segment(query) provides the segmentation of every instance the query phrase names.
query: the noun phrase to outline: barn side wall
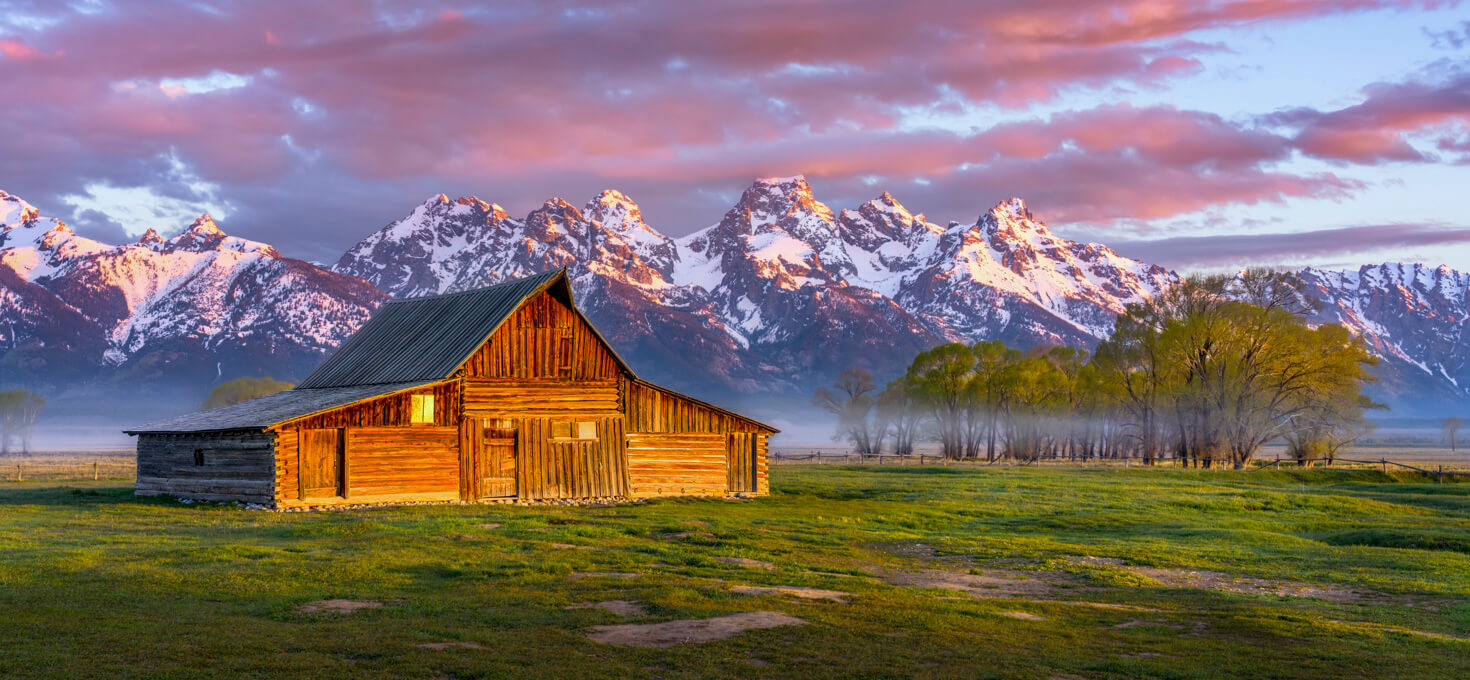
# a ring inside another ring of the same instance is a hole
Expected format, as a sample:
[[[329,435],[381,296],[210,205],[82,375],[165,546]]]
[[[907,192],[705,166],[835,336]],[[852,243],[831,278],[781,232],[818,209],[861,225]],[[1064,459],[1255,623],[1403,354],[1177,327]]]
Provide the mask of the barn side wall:
[[[137,445],[137,480],[134,491],[138,495],[169,495],[198,500],[247,502],[269,504],[273,501],[276,477],[273,464],[274,436],[263,431],[209,434],[139,434]]]
[[[634,496],[680,495],[768,494],[767,462],[769,430],[750,421],[736,417],[678,394],[624,378],[619,385],[623,395],[627,431],[630,489]]]
[[[281,425],[276,432],[274,464],[274,504],[284,507],[421,500],[454,500],[460,497],[458,425],[460,414],[460,385],[454,381],[434,386],[375,398]],[[335,499],[314,498],[302,503],[300,492],[300,432],[309,429],[341,429],[344,441],[345,495]],[[416,394],[435,395],[435,421],[433,425],[411,425],[411,396]]]

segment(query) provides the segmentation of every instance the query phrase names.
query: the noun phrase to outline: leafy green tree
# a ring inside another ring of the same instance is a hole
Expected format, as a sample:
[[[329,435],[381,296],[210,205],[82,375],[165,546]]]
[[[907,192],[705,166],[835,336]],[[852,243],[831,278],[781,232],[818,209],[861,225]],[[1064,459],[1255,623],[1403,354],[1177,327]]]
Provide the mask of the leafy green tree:
[[[975,358],[972,381],[973,399],[971,403],[971,424],[967,445],[967,455],[977,458],[979,441],[983,436],[987,461],[995,461],[997,452],[996,445],[999,429],[1000,418],[1006,404],[1007,392],[1005,380],[1007,368],[1020,360],[1020,352],[1007,346],[1001,341],[996,340],[977,343],[970,348]]]
[[[268,377],[253,378],[246,377],[225,382],[212,389],[202,407],[206,410],[234,404],[292,389],[295,385]]]
[[[941,446],[941,454],[947,458],[958,459],[965,454],[966,428],[977,396],[973,371],[976,357],[969,347],[961,343],[949,343],[919,353],[909,367],[904,379],[907,392],[915,402],[931,419],[935,436]]]

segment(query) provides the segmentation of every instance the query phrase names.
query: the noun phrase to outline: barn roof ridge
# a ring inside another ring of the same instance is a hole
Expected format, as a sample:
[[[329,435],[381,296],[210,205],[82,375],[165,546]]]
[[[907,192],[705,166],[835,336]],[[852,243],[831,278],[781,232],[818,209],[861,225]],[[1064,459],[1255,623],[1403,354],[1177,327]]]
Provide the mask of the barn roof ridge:
[[[559,285],[570,308],[586,321],[574,302],[567,269],[563,267],[507,281],[493,286],[439,295],[396,300],[383,305],[371,318],[298,385],[297,389],[392,383],[416,380],[444,379],[453,375],[506,321],[530,299]],[[634,372],[589,321],[596,335],[626,372]]]

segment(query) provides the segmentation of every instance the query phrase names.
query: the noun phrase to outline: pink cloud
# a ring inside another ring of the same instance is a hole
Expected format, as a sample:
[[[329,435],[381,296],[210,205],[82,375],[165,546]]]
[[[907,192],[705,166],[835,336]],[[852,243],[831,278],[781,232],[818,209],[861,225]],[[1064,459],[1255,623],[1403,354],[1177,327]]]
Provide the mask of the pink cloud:
[[[1441,3],[1352,0],[1040,0],[871,2],[860,0],[797,3],[695,2],[661,4],[504,2],[486,8],[446,1],[426,11],[408,0],[295,2],[265,0],[228,6],[225,16],[146,3],[92,15],[66,15],[31,41],[53,50],[45,60],[29,43],[0,39],[0,80],[29,99],[0,118],[0,172],[63,193],[86,181],[146,182],[153,158],[172,153],[227,191],[271,196],[294,191],[304,172],[361,187],[420,187],[449,181],[524,188],[528,177],[572,177],[605,186],[661,181],[684,188],[759,174],[805,173],[847,182],[860,175],[930,180],[959,205],[981,181],[1043,198],[1051,216],[1099,220],[1159,217],[1225,203],[1275,201],[1291,196],[1339,197],[1357,189],[1353,181],[1330,174],[1300,175],[1274,168],[1294,151],[1357,162],[1409,157],[1397,136],[1454,123],[1455,105],[1417,107],[1419,118],[1393,108],[1390,95],[1369,91],[1361,112],[1317,112],[1279,123],[1289,134],[1172,107],[1097,106],[960,134],[905,128],[909,108],[981,106],[1019,110],[1074,94],[1161,87],[1202,70],[1207,56],[1226,47],[1195,41],[1191,32],[1380,8]],[[161,80],[204,77],[218,71],[251,79],[243,88],[164,96]]]
[[[1295,142],[1305,154],[1329,160],[1359,163],[1374,163],[1384,161],[1427,161],[1426,155],[1414,147],[1411,140],[1420,133],[1436,131],[1449,135],[1470,133],[1470,72],[1458,71],[1437,79],[1421,79],[1398,83],[1377,83],[1364,88],[1364,100],[1358,104],[1333,111],[1297,109],[1280,112],[1264,117],[1267,123],[1299,128]]]

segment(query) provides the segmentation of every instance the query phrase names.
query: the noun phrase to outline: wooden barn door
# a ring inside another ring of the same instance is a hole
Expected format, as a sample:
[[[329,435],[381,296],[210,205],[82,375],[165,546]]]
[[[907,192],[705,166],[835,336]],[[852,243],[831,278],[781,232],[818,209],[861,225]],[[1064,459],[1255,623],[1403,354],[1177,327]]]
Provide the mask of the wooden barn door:
[[[727,448],[727,490],[732,493],[748,493],[756,491],[755,467],[756,456],[755,451],[755,436],[748,433],[733,433],[728,435]]]
[[[341,429],[303,429],[300,433],[300,474],[300,491],[302,499],[343,496],[344,468],[343,433]]]
[[[484,437],[479,464],[480,477],[479,498],[511,497],[516,496],[517,429],[512,428],[487,426],[483,429]]]

